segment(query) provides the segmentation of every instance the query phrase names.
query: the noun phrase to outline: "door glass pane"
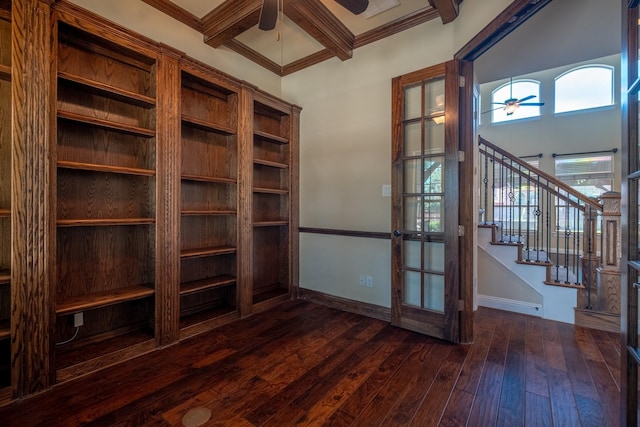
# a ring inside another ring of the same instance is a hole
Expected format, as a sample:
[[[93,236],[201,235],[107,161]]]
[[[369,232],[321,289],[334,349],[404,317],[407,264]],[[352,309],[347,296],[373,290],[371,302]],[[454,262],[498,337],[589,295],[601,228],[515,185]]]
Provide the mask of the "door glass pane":
[[[412,159],[404,162],[404,193],[422,193],[422,176],[420,168],[422,161],[421,159]]]
[[[440,196],[427,196],[424,198],[423,215],[424,226],[423,230],[428,232],[439,233],[444,231],[444,220],[445,222],[444,208],[445,204],[444,197]]]
[[[444,273],[444,250],[445,246],[444,243],[436,242],[424,242],[424,265],[426,269],[432,272],[440,272]]]
[[[403,201],[404,219],[404,230],[417,231],[421,231],[422,218],[421,209],[422,205],[421,203],[422,197],[405,197]]]
[[[444,177],[443,173],[444,165],[444,157],[433,157],[424,159],[424,182],[423,189],[424,193],[443,193],[444,183]]]
[[[445,142],[444,133],[444,123],[437,123],[432,120],[427,120],[424,125],[425,127],[425,154],[439,154],[444,153],[444,140]]]
[[[424,293],[425,297],[424,308],[436,311],[443,312],[444,310],[444,275],[428,274],[424,274]]]
[[[422,150],[421,137],[422,139],[421,130],[421,124],[419,121],[417,122],[408,123],[404,125],[404,156],[411,156],[420,155]]]
[[[444,110],[445,104],[445,81],[443,76],[438,78],[429,80],[425,83],[425,115],[441,114]]]
[[[404,115],[403,119],[406,120],[418,118],[422,116],[421,104],[422,94],[422,84],[418,82],[418,84],[405,88],[404,97]]]
[[[421,242],[418,240],[409,240],[405,239],[403,243],[404,243],[404,267],[410,268],[421,269]]]
[[[421,307],[421,273],[412,271],[404,271],[404,303],[410,305],[417,307]]]

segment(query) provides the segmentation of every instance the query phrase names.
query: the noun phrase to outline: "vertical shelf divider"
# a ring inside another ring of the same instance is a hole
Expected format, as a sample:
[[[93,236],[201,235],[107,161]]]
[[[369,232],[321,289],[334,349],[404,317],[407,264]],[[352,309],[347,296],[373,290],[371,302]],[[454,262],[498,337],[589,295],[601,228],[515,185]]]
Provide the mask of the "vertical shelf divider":
[[[157,189],[156,214],[157,218],[156,233],[156,258],[161,261],[156,263],[156,299],[155,314],[156,340],[158,345],[163,346],[176,342],[179,338],[179,312],[174,308],[180,305],[179,289],[180,275],[180,246],[179,237],[180,215],[180,163],[176,160],[181,158],[181,128],[179,119],[180,115],[180,103],[175,101],[180,98],[180,54],[163,46],[157,70],[158,78],[157,87],[163,88],[157,95],[157,160],[158,170],[156,180]]]

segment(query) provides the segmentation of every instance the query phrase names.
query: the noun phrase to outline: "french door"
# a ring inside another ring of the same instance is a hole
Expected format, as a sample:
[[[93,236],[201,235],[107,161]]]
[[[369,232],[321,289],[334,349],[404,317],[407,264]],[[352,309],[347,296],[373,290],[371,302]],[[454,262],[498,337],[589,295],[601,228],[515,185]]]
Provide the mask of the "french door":
[[[461,316],[465,303],[462,297],[460,278],[460,237],[465,229],[459,220],[460,196],[460,165],[465,151],[460,149],[458,115],[461,83],[459,61],[451,61],[395,78],[393,84],[392,204],[392,224],[394,236],[392,240],[392,324],[408,329],[454,342],[461,342],[460,326]],[[468,195],[471,191],[471,184],[467,185]]]
[[[640,38],[638,0],[623,0],[622,5],[626,15],[623,19],[622,79],[623,85],[623,134],[622,149],[623,153],[622,180],[623,219],[622,224],[622,309],[622,380],[621,413],[622,425],[637,426],[639,420],[638,411],[640,363],[640,343],[638,335],[638,306],[640,287],[640,230],[639,226],[640,180],[640,115],[639,101],[640,83],[639,60]]]

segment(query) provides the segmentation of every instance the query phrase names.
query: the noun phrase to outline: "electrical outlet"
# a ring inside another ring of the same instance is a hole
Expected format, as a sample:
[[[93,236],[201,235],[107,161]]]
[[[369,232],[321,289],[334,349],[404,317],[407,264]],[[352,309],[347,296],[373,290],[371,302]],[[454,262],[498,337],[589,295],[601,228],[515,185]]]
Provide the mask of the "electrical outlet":
[[[74,321],[74,327],[79,327],[83,326],[84,322],[83,312],[79,312],[74,314],[73,323]]]
[[[366,287],[371,288],[373,287],[373,277],[371,276],[366,276]]]
[[[361,286],[365,286],[365,275],[361,274],[359,277],[359,285]]]

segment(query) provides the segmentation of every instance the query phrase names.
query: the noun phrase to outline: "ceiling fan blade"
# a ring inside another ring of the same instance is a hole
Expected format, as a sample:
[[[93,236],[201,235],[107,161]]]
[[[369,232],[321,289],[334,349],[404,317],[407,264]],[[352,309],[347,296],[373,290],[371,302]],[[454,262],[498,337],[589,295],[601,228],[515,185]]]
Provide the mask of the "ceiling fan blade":
[[[528,100],[532,99],[536,97],[536,95],[531,95],[526,97],[525,97],[517,101],[519,103],[521,103]]]
[[[341,5],[355,15],[357,15],[365,11],[369,4],[369,0],[336,0],[337,3]]]
[[[491,104],[499,105],[503,105],[503,106],[507,104],[504,102],[492,102]]]
[[[518,105],[523,106],[542,106],[545,104],[543,103],[521,103]]]
[[[483,114],[487,113],[497,110],[501,109],[504,107],[496,107],[498,108],[493,108],[489,110],[485,111],[480,114]]]
[[[274,29],[276,25],[278,14],[278,0],[263,0],[263,4],[261,9],[259,21],[259,29],[267,31]]]

